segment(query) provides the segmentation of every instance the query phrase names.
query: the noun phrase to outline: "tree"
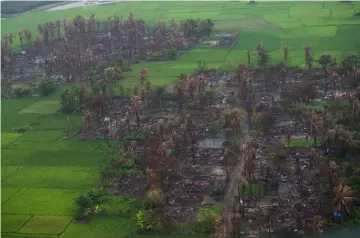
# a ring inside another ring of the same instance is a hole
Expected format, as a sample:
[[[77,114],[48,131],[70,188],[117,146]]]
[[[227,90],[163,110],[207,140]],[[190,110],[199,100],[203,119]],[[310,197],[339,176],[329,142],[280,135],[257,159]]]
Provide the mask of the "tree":
[[[240,131],[240,123],[243,118],[245,118],[247,112],[240,108],[231,108],[233,109],[227,108],[222,112],[222,116],[224,123],[224,128],[226,128],[226,130],[231,131],[233,136],[236,136]]]
[[[283,46],[282,48],[284,55],[283,56],[285,64],[286,63],[287,63],[289,55],[289,49],[291,49],[287,46]]]
[[[308,64],[308,68],[310,72],[312,68],[313,59],[312,52],[312,47],[310,45],[306,45],[304,48],[305,56],[305,62],[307,66]]]
[[[247,52],[248,66],[250,66],[251,62],[251,50],[250,48]]]
[[[318,93],[316,88],[311,81],[307,80],[301,82],[298,93],[298,98],[300,99],[306,100],[306,103],[309,104],[310,102],[310,100],[314,99],[317,97]]]
[[[347,184],[352,188],[357,191],[360,191],[360,168],[358,168],[350,174],[348,176],[347,180]],[[352,168],[351,166],[350,168]]]
[[[81,85],[81,87],[72,87],[71,89],[67,89],[61,94],[61,98],[60,105],[61,103],[60,111],[65,113],[69,113],[78,112],[82,111],[88,98],[88,95],[84,86],[85,85]]]
[[[114,88],[116,84],[118,79],[121,77],[121,70],[120,68],[115,66],[116,67],[109,67],[104,70],[104,74],[107,82],[108,81],[113,80],[114,82]]]
[[[289,154],[289,149],[284,146],[286,145],[280,144],[276,144],[272,149],[271,147],[269,152],[270,154],[270,159],[269,163],[272,167],[276,168],[276,186],[277,186],[276,191],[276,195],[277,197],[279,181],[280,177],[279,173],[281,167],[286,167],[286,159]]]
[[[85,127],[87,130],[91,130],[92,128],[92,122],[91,113],[88,109],[84,109],[84,117]]]
[[[140,85],[143,87],[146,80],[148,76],[148,69],[145,68],[141,68],[140,71]]]
[[[345,147],[346,148],[351,150],[352,149],[356,149],[360,148],[360,141],[355,139],[354,137],[354,133],[352,133],[348,131],[343,131],[343,133],[341,139],[342,140]]]
[[[317,233],[321,232],[324,225],[326,221],[320,216],[316,215],[318,216],[314,216],[312,220],[311,228],[314,233]]]
[[[355,69],[356,69],[360,62],[360,60],[358,56],[357,55],[349,54],[350,55],[346,55],[341,63],[344,68],[350,73],[351,72]]]
[[[291,144],[291,140],[292,132],[293,130],[292,125],[288,125],[286,128],[285,134],[286,136],[286,140],[288,144],[289,148]]]
[[[329,65],[334,65],[336,63],[336,59],[331,56],[332,55],[327,54],[325,55],[321,55],[318,61],[318,63],[322,65],[323,69],[326,70]]]
[[[198,30],[198,36],[207,36],[211,34],[214,24],[210,19],[205,19],[207,20],[202,21],[199,23],[197,28]]]
[[[259,123],[264,133],[268,133],[271,128],[275,123],[276,122],[276,118],[274,114],[268,109],[264,108],[263,110],[259,111],[256,117],[256,123]]]
[[[22,47],[23,47],[23,43],[22,39],[23,41],[22,34],[24,32],[21,31],[19,32],[18,33],[19,39],[21,46]]]
[[[351,214],[351,203],[357,200],[358,199],[356,196],[357,191],[354,190],[350,187],[341,183],[340,185],[334,188],[334,198],[332,202],[333,203],[334,211],[338,212],[342,214],[342,217],[347,214]]]
[[[320,155],[318,151],[314,148],[311,148],[310,150],[309,163],[309,167],[310,171],[312,170],[313,166],[317,166],[320,162]]]
[[[41,78],[38,83],[37,87],[39,91],[40,95],[45,96],[47,96],[54,92],[56,89],[56,84],[55,80],[48,78]]]
[[[321,142],[324,143],[326,135],[328,129],[331,128],[334,123],[331,114],[324,110],[321,114],[317,115],[314,115],[314,112],[313,115],[311,128],[312,132],[311,130],[312,137],[316,135],[321,137]],[[316,138],[313,137],[314,141],[315,144],[316,142]]]
[[[265,67],[268,63],[270,59],[270,57],[267,51],[264,47],[262,43],[260,42],[256,47],[257,54],[258,58],[258,65],[261,67]]]
[[[139,97],[137,96],[133,96],[131,99],[132,103],[131,106],[131,110],[135,116],[137,124],[138,131],[140,128],[140,121],[141,123],[140,114],[140,105],[141,101]]]
[[[245,157],[244,155],[245,160],[245,164],[244,165],[247,176],[247,179],[250,186],[250,196],[252,196],[252,181],[254,177],[255,164],[256,156],[256,152],[254,148],[250,148],[245,151]]]
[[[60,110],[65,113],[69,113],[76,112],[80,111],[80,108],[74,92],[76,90],[66,89],[61,95],[61,106]]]
[[[339,183],[340,179],[340,169],[338,165],[333,161],[331,161],[329,162],[328,171],[328,181],[330,189],[334,189]]]

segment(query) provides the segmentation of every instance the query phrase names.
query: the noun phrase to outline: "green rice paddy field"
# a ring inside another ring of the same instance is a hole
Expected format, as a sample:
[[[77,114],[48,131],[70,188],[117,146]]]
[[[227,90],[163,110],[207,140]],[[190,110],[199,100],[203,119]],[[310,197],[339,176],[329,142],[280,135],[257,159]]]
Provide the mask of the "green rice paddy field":
[[[58,89],[57,93],[45,98],[34,97],[2,100],[1,123],[1,181],[2,185],[1,194],[2,217],[1,221],[2,237],[54,237],[119,238],[128,236],[134,229],[134,216],[131,218],[118,215],[120,210],[135,207],[136,201],[123,198],[110,199],[108,213],[104,216],[95,218],[88,224],[72,223],[75,208],[74,199],[88,190],[99,186],[99,166],[107,154],[102,145],[91,142],[62,140],[67,126],[66,117],[56,112],[59,106],[59,95],[65,86]],[[172,83],[180,73],[193,72],[198,60],[207,60],[210,67],[228,69],[237,63],[246,62],[246,51],[260,42],[270,51],[273,63],[282,60],[282,53],[280,49],[282,44],[290,46],[290,64],[304,65],[304,44],[311,44],[315,52],[315,58],[327,52],[339,58],[347,52],[358,51],[360,44],[360,17],[355,17],[354,12],[360,12],[360,2],[345,3],[329,2],[263,2],[253,5],[237,2],[166,2],[160,1],[142,3],[138,2],[128,2],[48,12],[32,12],[2,21],[2,35],[11,32],[15,35],[22,29],[27,28],[34,32],[37,25],[48,21],[72,17],[78,14],[88,16],[94,12],[98,18],[105,19],[116,14],[125,16],[132,11],[137,18],[143,18],[146,22],[153,23],[157,20],[169,21],[173,18],[178,21],[190,18],[211,18],[215,23],[215,31],[220,32],[232,32],[237,34],[237,41],[231,48],[217,49],[199,47],[185,53],[176,61],[142,63],[133,66],[133,71],[126,74],[123,83],[129,85],[136,84],[139,68],[148,68],[150,73],[150,81],[156,85]],[[13,129],[29,125],[32,124],[33,130],[23,134],[14,133]],[[80,121],[81,117],[73,116],[74,121]],[[19,45],[17,39],[14,43],[14,50]]]
[[[74,199],[92,189],[99,187],[100,166],[103,160],[107,158],[108,153],[102,144],[98,142],[65,140],[67,124],[66,116],[57,113],[60,93],[67,87],[63,86],[58,89],[56,93],[46,98],[31,97],[20,99],[7,99],[2,101],[1,159],[1,237],[11,238],[20,237],[31,237],[36,238],[51,237],[74,238],[99,238],[126,237],[134,233],[135,225],[135,213],[140,203],[135,199],[108,197],[106,203],[108,207],[105,215],[92,219],[89,224],[82,224],[73,222],[73,216],[76,210]],[[21,134],[13,132],[13,128],[18,128],[31,125],[33,130]],[[81,116],[70,116],[78,124],[81,120]],[[134,211],[126,216],[120,215],[121,211],[130,211]],[[154,238],[158,236],[138,236],[146,238]]]

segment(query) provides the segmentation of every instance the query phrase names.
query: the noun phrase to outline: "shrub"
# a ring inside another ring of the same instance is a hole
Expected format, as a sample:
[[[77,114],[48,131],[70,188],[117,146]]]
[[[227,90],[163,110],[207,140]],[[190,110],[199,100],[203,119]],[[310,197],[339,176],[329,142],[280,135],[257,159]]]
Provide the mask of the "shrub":
[[[80,111],[78,100],[77,101],[73,90],[67,89],[61,94],[60,99],[61,97],[61,106],[60,111],[66,113],[71,113]]]
[[[164,195],[162,191],[159,189],[150,189],[147,193],[144,200],[144,208],[146,209],[150,209],[155,208],[161,205],[164,199]]]
[[[20,92],[21,94],[21,95],[25,96],[29,95],[31,91],[30,88],[25,86],[26,87],[22,87]]]
[[[176,48],[172,47],[171,47],[167,49],[166,52],[167,56],[173,59],[176,58],[177,54]]]
[[[105,191],[101,190],[96,191],[92,190],[88,192],[88,193],[77,198],[75,201],[78,206],[78,210],[75,216],[76,221],[77,220],[83,220],[90,217],[92,215],[100,215],[104,213],[106,209],[106,205],[102,204],[103,200],[104,192]]]
[[[24,85],[14,85],[12,88],[12,95],[17,98],[19,98],[29,95],[31,91],[29,87]]]
[[[182,72],[179,76],[180,79],[183,80],[188,77],[187,76],[187,75],[183,73]]]
[[[154,212],[151,210],[142,210],[138,212],[136,216],[137,220],[136,227],[138,232],[155,231],[159,231],[164,228],[163,224],[161,223],[160,219],[156,218]]]
[[[41,78],[39,82],[37,87],[38,87],[39,94],[42,96],[47,96],[54,92],[56,88],[56,84],[55,80],[48,78]]]
[[[196,233],[205,234],[210,234],[214,232],[218,221],[218,212],[220,211],[216,211],[216,207],[212,206],[206,206],[201,208],[197,218],[196,224],[195,222],[194,226],[194,230]]]
[[[87,98],[87,94],[84,88],[76,86],[70,89],[66,89],[61,95],[61,106],[60,111],[66,113],[80,112],[82,109],[85,102]]]
[[[33,128],[30,126],[22,126],[24,127],[17,128],[13,128],[13,131],[19,133],[24,133],[31,130]]]
[[[200,60],[199,62],[198,60],[197,70],[196,68],[197,73],[201,73],[205,72],[208,68],[208,65],[206,61]]]

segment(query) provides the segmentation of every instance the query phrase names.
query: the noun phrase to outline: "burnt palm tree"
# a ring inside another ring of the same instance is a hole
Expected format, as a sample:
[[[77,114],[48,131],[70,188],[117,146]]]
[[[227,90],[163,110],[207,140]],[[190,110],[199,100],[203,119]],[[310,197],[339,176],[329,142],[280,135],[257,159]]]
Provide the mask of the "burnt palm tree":
[[[306,45],[304,48],[305,56],[305,61],[306,65],[308,65],[309,72],[311,70],[313,61],[312,51],[312,47],[310,45]]]
[[[23,46],[23,35],[22,37],[23,32],[21,31],[19,32],[18,33],[19,39],[21,46],[22,48]]]
[[[325,55],[321,55],[318,61],[319,64],[321,64],[324,70],[325,73],[328,68],[328,66],[333,65],[336,61],[331,55],[327,54]]]
[[[319,133],[321,140],[322,143],[326,142],[325,141],[326,134],[328,129],[332,127],[334,123],[331,115],[327,110],[325,110],[319,115],[315,115],[312,122],[314,127],[315,127],[317,132]]]
[[[280,177],[280,168],[283,167],[283,168],[286,167],[286,159],[289,154],[289,149],[286,148],[285,145],[281,144],[279,144],[270,149],[270,155],[269,160],[270,158],[269,165],[275,168],[276,170],[276,195],[277,197]]]
[[[286,128],[285,134],[287,143],[290,148],[291,145],[292,129],[292,125],[288,125]]]
[[[350,214],[352,210],[351,207],[351,203],[359,199],[357,198],[356,194],[357,192],[356,190],[352,190],[352,188],[347,185],[345,185],[341,183],[340,185],[334,188],[334,198],[332,202],[334,209],[334,211],[338,212],[342,214],[342,220],[344,215],[349,214]]]
[[[257,44],[256,49],[256,51],[259,58],[264,50],[264,47],[262,42],[261,42]]]
[[[224,126],[225,130],[230,131],[232,132],[233,136],[236,136],[238,133],[240,129],[240,124],[241,120],[245,118],[246,114],[246,111],[240,108],[231,108],[233,109],[227,108],[222,113],[222,117],[224,122]]]
[[[152,87],[150,82],[149,81],[146,83],[145,90],[146,96],[145,94],[148,104],[147,102],[147,107],[150,107],[151,100],[153,95],[152,91]],[[159,98],[161,102],[161,95],[159,95]]]
[[[55,23],[55,24],[57,31],[57,38],[60,39],[61,35],[61,21],[59,20],[58,19]]]
[[[140,71],[140,84],[143,88],[143,86],[148,76],[148,69],[144,68],[141,68]]]
[[[84,112],[84,116],[85,126],[87,130],[91,130],[92,128],[92,123],[91,112],[87,109],[85,109]]]
[[[141,101],[139,97],[137,96],[133,96],[131,100],[132,102],[131,106],[133,114],[134,114],[136,119],[138,130],[140,129],[140,122],[141,124],[140,117],[140,105]]]
[[[117,82],[117,81],[120,77],[121,73],[121,69],[120,68],[115,66],[116,67],[110,67],[105,69],[104,72],[106,80],[108,81],[112,80],[114,83],[114,87],[116,86]]]
[[[343,143],[344,147],[350,150],[352,150],[360,148],[360,141],[354,138],[354,133],[353,133],[349,131],[343,130],[342,132],[341,139]]]
[[[252,182],[254,177],[255,163],[256,157],[256,153],[255,149],[251,147],[252,148],[250,148],[246,150],[244,158],[245,158],[245,163],[244,165],[247,176],[248,184],[249,182],[250,192],[250,196],[252,196]]]
[[[326,222],[322,217],[317,215],[318,216],[314,216],[312,220],[311,229],[314,233],[318,233],[322,231],[323,227],[324,226]]]
[[[163,135],[164,131],[165,123],[163,119],[160,119],[158,122],[158,129],[160,137],[161,144],[163,141]]]
[[[320,155],[318,151],[314,148],[311,148],[310,150],[309,163],[309,167],[310,171],[312,170],[313,166],[317,166],[320,162]]]
[[[7,36],[10,44],[14,43],[13,42],[13,37],[14,37],[12,33],[8,33]]]
[[[23,32],[26,42],[29,43],[32,41],[32,34],[28,29],[24,29]]]
[[[284,45],[281,49],[283,50],[284,56],[283,54],[284,62],[287,63],[289,55],[289,51],[290,47],[289,47],[285,45],[285,47]]]
[[[340,178],[340,170],[339,166],[333,161],[331,161],[329,162],[328,171],[328,181],[330,188],[331,189],[332,189],[339,184]]]
[[[247,52],[247,54],[248,66],[250,66],[251,62],[251,50],[250,48]]]

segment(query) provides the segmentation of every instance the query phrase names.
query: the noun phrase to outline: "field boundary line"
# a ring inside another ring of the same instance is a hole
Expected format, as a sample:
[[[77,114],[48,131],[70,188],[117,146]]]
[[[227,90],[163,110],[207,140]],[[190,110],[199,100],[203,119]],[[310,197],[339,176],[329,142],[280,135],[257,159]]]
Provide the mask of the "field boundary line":
[[[2,201],[1,206],[2,206],[14,196],[19,192],[21,192],[19,191],[23,189],[24,188],[19,188],[18,190],[7,199],[4,201]]]
[[[57,234],[59,237],[65,232],[70,225],[71,224],[72,224],[74,219],[72,218],[70,221],[65,227],[59,234]]]
[[[1,184],[3,181],[4,183],[6,179],[10,176],[17,172],[21,166],[21,165],[17,166],[13,166],[18,168],[14,169],[16,170],[14,171],[3,178],[1,178]],[[3,186],[2,188],[4,188]]]
[[[17,229],[16,232],[17,234],[18,232],[18,231],[26,225],[34,216],[35,215],[30,215],[30,218],[21,226],[19,226],[21,227]]]
[[[58,217],[71,217],[75,214],[60,215],[48,214],[42,214],[26,213],[11,213],[3,212],[0,214],[7,215],[23,215],[36,216],[40,216],[47,217],[45,216]]]
[[[59,237],[59,234],[55,234],[41,233],[29,233],[13,232],[2,232],[2,234],[12,234],[10,235],[15,234],[22,235],[37,236],[43,237],[48,236],[55,236]]]

